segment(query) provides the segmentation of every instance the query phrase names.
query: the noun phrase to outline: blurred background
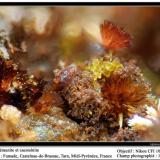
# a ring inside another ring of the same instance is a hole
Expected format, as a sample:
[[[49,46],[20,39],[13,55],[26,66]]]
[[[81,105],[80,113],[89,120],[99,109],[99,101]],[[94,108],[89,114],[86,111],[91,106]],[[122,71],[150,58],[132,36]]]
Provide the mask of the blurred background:
[[[122,27],[133,36],[133,43],[132,48],[120,50],[115,54],[120,55],[126,58],[133,58],[137,59],[138,63],[146,77],[152,85],[153,91],[156,95],[160,96],[160,8],[156,7],[121,7],[103,6],[67,7],[42,7],[36,6],[32,7],[14,6],[0,6],[0,28],[1,32],[5,31],[10,37],[11,42],[17,47],[17,53],[20,47],[19,54],[13,55],[11,56],[16,62],[20,63],[23,68],[28,70],[28,72],[37,76],[38,77],[42,77],[47,80],[51,80],[53,77],[53,71],[63,60],[66,65],[72,63],[80,63],[90,58],[104,54],[103,48],[101,44],[101,38],[99,26],[105,20],[111,21]]]

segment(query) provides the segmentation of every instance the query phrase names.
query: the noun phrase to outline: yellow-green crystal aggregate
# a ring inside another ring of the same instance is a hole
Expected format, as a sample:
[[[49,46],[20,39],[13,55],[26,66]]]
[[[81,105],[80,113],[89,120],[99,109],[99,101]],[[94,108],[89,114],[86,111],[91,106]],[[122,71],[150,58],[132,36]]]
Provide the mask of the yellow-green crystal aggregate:
[[[94,81],[98,80],[96,79],[101,79],[102,77],[102,75],[106,77],[106,78],[110,77],[111,73],[123,67],[123,65],[119,62],[114,60],[112,61],[106,61],[101,58],[97,58],[99,59],[93,59],[91,63],[86,67],[86,70],[90,71],[92,73]]]

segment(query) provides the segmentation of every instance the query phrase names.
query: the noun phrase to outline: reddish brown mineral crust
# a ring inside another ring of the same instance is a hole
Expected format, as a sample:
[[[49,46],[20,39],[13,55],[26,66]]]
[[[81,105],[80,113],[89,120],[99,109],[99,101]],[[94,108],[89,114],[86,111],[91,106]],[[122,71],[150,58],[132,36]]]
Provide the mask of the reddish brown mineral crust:
[[[0,101],[1,105],[5,104],[9,104],[13,105],[17,107],[22,111],[25,112],[27,107],[30,105],[33,105],[36,101],[42,94],[45,82],[36,78],[33,76],[31,76],[27,75],[26,71],[19,69],[20,67],[17,65],[11,60],[5,60],[2,58],[0,58],[0,65],[1,63],[0,72],[0,98],[1,96]]]
[[[33,106],[29,108],[29,110],[32,114],[36,113],[41,114],[47,113],[53,106],[62,107],[63,105],[63,101],[60,96],[51,89],[47,89],[49,90],[44,91],[43,95],[41,96]]]
[[[66,102],[66,105],[64,109],[68,117],[69,117],[81,125],[81,130],[82,134],[84,132],[86,137],[87,134],[88,140],[100,140],[102,135],[106,135],[104,136],[106,139],[107,132],[106,127],[102,124],[100,119],[104,109],[108,104],[108,102],[102,98],[101,94],[100,94],[97,89],[97,92],[94,86],[93,80],[88,72],[78,70],[76,74],[74,74],[74,75],[68,84],[67,83],[63,90],[61,90],[61,94],[63,98]]]
[[[140,137],[139,133],[132,130],[128,128],[123,128],[125,129],[121,129],[110,138],[110,141],[124,141],[122,142],[127,141],[139,141],[141,137]]]
[[[87,124],[96,124],[99,120],[100,116],[104,106],[107,105],[107,101],[105,105],[103,102],[103,99],[100,94],[96,91],[93,85],[93,81],[92,80],[89,76],[89,73],[88,76],[83,72],[79,71],[72,79],[68,85],[66,86],[62,92],[62,94],[65,100],[68,102],[69,106],[67,113],[67,115],[72,117],[76,120],[85,121],[89,123]]]
[[[33,109],[29,111],[33,113],[35,113],[33,112],[38,113],[47,113],[50,108],[51,108],[53,99],[52,93],[44,93],[38,100],[34,106],[30,108],[32,108]]]
[[[69,82],[72,78],[75,73],[76,73],[77,69],[75,65],[71,65],[59,71],[56,75],[53,81],[56,87],[55,89],[58,90],[60,90],[64,88],[67,83],[69,83]]]

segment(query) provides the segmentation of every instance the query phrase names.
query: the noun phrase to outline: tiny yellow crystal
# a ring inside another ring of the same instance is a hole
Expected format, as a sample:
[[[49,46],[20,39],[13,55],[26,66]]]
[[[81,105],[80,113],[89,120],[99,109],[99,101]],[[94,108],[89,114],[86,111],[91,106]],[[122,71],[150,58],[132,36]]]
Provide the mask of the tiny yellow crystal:
[[[120,62],[116,61],[106,61],[101,58],[97,59],[93,59],[91,63],[86,67],[86,70],[90,71],[92,73],[93,77],[93,78],[96,82],[96,80],[102,78],[102,75],[106,77],[106,78],[110,77],[111,73],[117,70],[118,69],[122,68],[123,66]]]

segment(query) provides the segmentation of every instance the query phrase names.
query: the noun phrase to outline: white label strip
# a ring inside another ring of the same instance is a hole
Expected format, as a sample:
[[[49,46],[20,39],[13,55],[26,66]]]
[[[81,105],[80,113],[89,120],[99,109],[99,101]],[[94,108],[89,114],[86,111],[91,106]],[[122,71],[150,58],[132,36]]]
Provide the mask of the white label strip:
[[[160,158],[160,146],[152,146],[148,147],[136,146],[106,146],[58,146],[42,146],[36,147],[38,146],[19,147],[7,146],[9,147],[4,146],[3,148],[1,145],[0,150],[0,158],[1,160],[5,160],[9,159],[16,160],[20,159],[23,160],[114,160],[116,159],[131,160],[129,159],[136,160],[142,159],[147,160],[159,160]]]

